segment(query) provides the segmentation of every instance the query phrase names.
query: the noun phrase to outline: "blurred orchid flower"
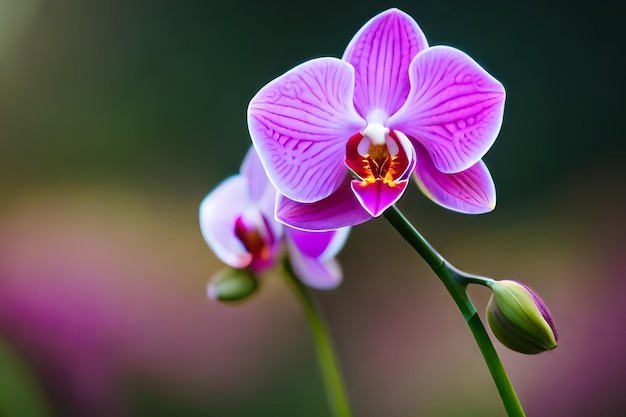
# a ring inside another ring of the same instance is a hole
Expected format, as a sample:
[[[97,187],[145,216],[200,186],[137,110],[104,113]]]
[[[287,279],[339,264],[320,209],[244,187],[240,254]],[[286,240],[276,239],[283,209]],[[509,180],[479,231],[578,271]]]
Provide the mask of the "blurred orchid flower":
[[[349,233],[349,227],[323,232],[309,232],[298,230],[285,226],[274,219],[275,204],[277,195],[276,189],[269,181],[262,165],[254,148],[250,148],[240,169],[240,173],[225,180],[215,189],[207,195],[200,205],[200,227],[204,238],[219,259],[233,268],[242,269],[246,268],[255,274],[273,267],[281,253],[280,249],[285,243],[293,271],[305,284],[318,289],[330,289],[335,287],[341,282],[342,274],[340,267],[334,258],[343,246]]]
[[[398,200],[405,190],[411,173],[415,174],[419,187],[433,201],[449,209],[465,213],[484,213],[495,208],[495,188],[490,174],[481,159],[494,142],[502,124],[505,94],[503,86],[465,53],[448,46],[429,47],[422,31],[412,18],[398,9],[390,9],[374,17],[360,29],[349,44],[342,58],[317,58],[299,65],[267,84],[251,100],[248,111],[248,123],[251,136],[271,181],[282,195],[278,200],[277,219],[289,225],[304,229],[324,230],[359,224],[379,215]]]

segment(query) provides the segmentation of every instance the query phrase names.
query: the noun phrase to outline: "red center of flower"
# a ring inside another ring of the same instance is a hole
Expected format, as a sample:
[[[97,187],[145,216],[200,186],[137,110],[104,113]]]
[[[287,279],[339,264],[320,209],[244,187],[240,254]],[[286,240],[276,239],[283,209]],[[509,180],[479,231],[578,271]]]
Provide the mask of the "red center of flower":
[[[274,239],[270,228],[265,218],[261,216],[261,225],[251,226],[245,221],[243,216],[238,216],[235,222],[235,236],[241,241],[245,248],[252,256],[252,260],[250,266],[253,270],[259,270],[264,268],[272,262],[272,248]]]
[[[379,144],[374,143],[367,137],[360,133],[353,135],[348,141],[346,151],[346,165],[364,182],[371,184],[380,181],[389,186],[393,187],[397,185],[397,180],[401,178],[408,168],[409,160],[403,149],[401,144],[397,137],[393,132],[389,132],[385,139],[385,143]]]

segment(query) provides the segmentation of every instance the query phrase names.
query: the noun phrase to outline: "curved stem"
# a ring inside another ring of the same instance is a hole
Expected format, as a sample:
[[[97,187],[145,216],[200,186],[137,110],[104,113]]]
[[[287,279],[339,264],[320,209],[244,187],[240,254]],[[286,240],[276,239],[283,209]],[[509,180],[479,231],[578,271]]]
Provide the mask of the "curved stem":
[[[396,207],[392,206],[384,212],[385,217],[404,238],[426,261],[440,279],[452,297],[462,314],[481,352],[497,388],[505,408],[509,417],[524,417],[525,413],[499,357],[467,293],[467,283],[475,283],[489,286],[493,280],[466,273],[455,268],[446,261],[427,241],[402,214]]]
[[[342,376],[339,367],[327,326],[324,320],[308,290],[295,275],[287,259],[285,262],[285,278],[302,307],[308,321],[315,341],[318,363],[324,386],[328,402],[334,417],[351,417],[350,407],[345,390]]]

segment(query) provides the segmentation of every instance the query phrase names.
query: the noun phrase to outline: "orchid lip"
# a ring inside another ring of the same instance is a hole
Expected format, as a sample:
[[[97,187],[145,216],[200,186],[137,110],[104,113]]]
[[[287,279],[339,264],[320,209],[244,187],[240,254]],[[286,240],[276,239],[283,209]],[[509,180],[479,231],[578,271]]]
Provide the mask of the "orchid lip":
[[[404,192],[408,183],[407,172],[414,168],[415,158],[415,152],[408,138],[400,132],[390,130],[380,124],[368,125],[364,132],[353,135],[348,141],[346,148],[346,164],[358,179],[353,180],[351,184],[352,191],[364,209],[371,215],[376,217],[397,201]]]
[[[412,159],[407,153],[403,144],[396,133],[379,125],[369,125],[364,132],[353,135],[348,141],[346,148],[346,166],[364,183],[371,184],[381,181],[388,186],[393,187],[403,180],[404,175],[412,163]]]
[[[273,248],[275,239],[268,221],[262,214],[256,213],[257,215],[251,217],[249,213],[244,213],[236,218],[234,229],[234,233],[251,256],[250,268],[255,271],[259,271],[271,265],[273,256]]]

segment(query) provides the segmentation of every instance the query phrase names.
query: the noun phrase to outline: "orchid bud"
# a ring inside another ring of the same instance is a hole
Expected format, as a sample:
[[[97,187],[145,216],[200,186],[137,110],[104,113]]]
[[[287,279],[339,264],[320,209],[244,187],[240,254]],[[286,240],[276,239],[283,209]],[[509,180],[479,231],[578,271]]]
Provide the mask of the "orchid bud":
[[[527,286],[512,280],[494,281],[491,288],[493,292],[487,307],[487,318],[490,326],[495,336],[502,344],[515,351],[527,354],[534,354],[553,349],[557,347],[558,335],[552,318],[545,303]]]
[[[225,267],[215,274],[215,275],[210,281],[207,288],[207,294],[210,299],[226,302],[230,302],[242,300],[253,294],[258,289],[258,283],[256,278],[252,272],[248,269],[238,269],[230,267]]]

